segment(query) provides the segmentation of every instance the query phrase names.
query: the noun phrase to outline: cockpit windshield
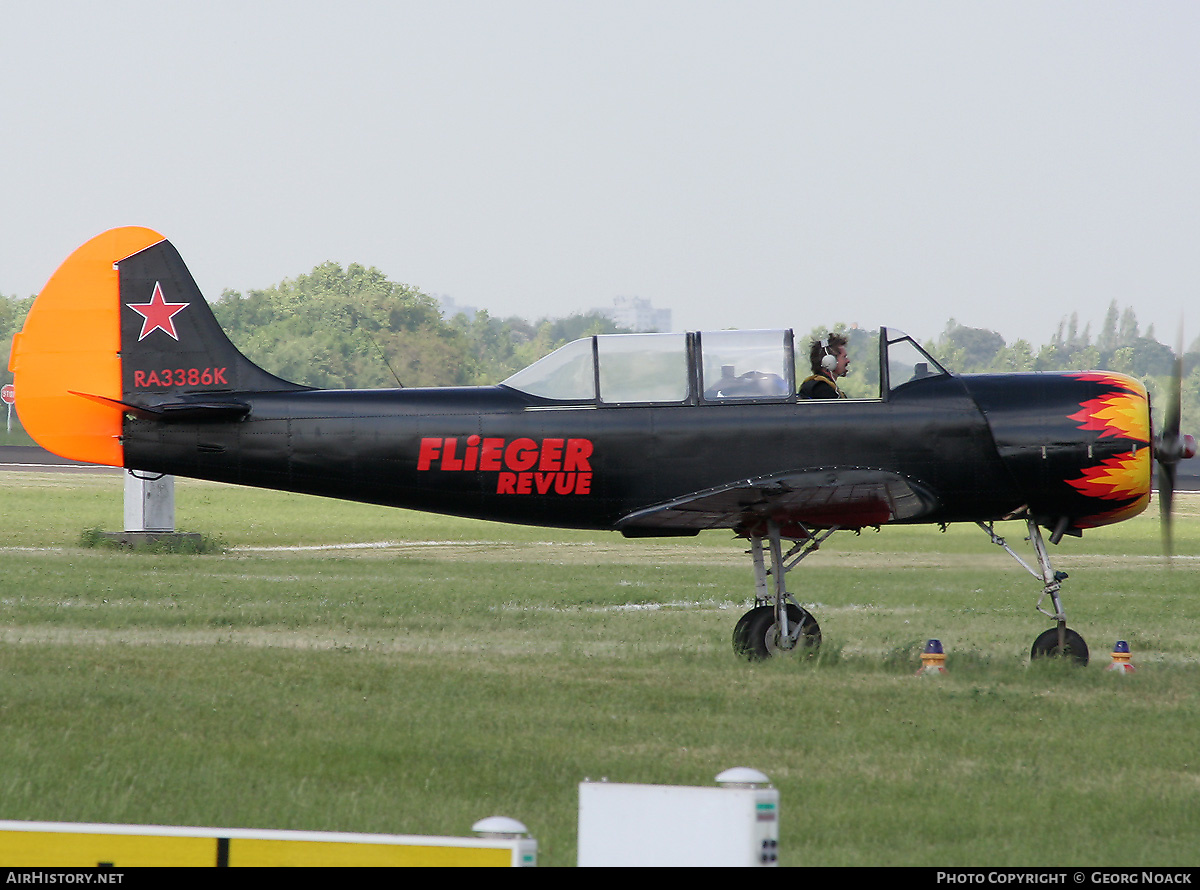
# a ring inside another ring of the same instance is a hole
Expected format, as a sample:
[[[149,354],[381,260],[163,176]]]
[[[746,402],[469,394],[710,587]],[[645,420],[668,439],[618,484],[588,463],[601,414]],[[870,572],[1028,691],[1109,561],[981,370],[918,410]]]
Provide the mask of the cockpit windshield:
[[[906,384],[923,379],[947,374],[946,370],[909,336],[893,329],[883,328],[880,333],[886,352],[886,361],[883,366],[881,377],[881,391],[891,393]]]
[[[797,363],[791,330],[732,330],[698,333],[634,334],[596,335],[567,344],[503,381],[503,385],[538,397],[558,401],[607,405],[656,404],[668,405],[795,401],[799,368],[807,376],[807,346],[801,347],[806,354]],[[947,373],[930,355],[904,333],[883,327],[878,339],[864,332],[850,340],[859,370],[847,388],[852,398],[885,398],[906,383]],[[880,387],[873,391],[876,378]]]
[[[594,339],[590,337],[568,343],[504,380],[503,385],[543,398],[575,401],[594,400],[596,393]]]

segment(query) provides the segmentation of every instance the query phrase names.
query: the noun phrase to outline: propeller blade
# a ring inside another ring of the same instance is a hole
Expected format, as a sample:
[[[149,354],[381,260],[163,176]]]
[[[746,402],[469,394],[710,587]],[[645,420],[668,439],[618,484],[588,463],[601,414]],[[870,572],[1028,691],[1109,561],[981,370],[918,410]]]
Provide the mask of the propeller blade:
[[[1173,556],[1173,534],[1172,529],[1173,495],[1175,486],[1176,468],[1175,463],[1164,463],[1160,466],[1159,479],[1159,495],[1161,515],[1161,523],[1164,554],[1169,562]]]
[[[1160,503],[1164,553],[1169,563],[1173,555],[1173,533],[1172,529],[1173,497],[1176,484],[1177,464],[1182,458],[1194,456],[1196,450],[1195,441],[1191,436],[1181,435],[1181,399],[1183,368],[1183,339],[1181,322],[1179,340],[1164,418],[1162,431],[1155,438],[1155,457],[1158,463],[1158,491]]]
[[[1180,432],[1181,395],[1183,360],[1181,355],[1177,355],[1172,373],[1169,397],[1164,416],[1163,440],[1178,440]]]

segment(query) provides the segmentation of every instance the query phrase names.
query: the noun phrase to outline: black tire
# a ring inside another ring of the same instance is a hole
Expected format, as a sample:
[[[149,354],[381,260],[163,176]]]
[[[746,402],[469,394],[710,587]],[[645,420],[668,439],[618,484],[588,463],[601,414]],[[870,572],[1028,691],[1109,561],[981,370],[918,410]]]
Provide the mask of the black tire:
[[[787,605],[789,625],[800,625],[802,632],[795,648],[791,650],[780,649],[777,644],[778,633],[773,605],[759,606],[743,615],[735,626],[733,634],[733,649],[738,655],[751,661],[765,660],[776,654],[798,653],[805,657],[813,657],[821,645],[821,632],[818,623],[810,613],[792,604]]]
[[[1031,660],[1042,658],[1054,658],[1065,657],[1070,659],[1080,666],[1087,666],[1089,659],[1089,652],[1085,641],[1078,633],[1070,629],[1065,629],[1065,647],[1060,648],[1059,639],[1059,632],[1057,628],[1051,628],[1040,634],[1034,642],[1031,651]]]

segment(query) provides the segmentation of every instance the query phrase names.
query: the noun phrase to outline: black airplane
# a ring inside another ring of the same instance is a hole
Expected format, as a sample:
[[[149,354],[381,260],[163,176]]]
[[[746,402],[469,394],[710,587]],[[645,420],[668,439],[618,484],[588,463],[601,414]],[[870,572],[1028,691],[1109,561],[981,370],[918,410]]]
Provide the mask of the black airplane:
[[[1138,515],[1150,501],[1153,458],[1158,458],[1167,541],[1176,464],[1195,453],[1195,440],[1180,433],[1178,381],[1161,433],[1154,435],[1146,388],[1130,377],[1108,372],[951,375],[908,336],[884,327],[878,337],[879,395],[865,399],[810,400],[799,397],[791,330],[597,335],[570,343],[494,386],[321,391],[274,377],[241,355],[222,330],[175,248],[152,229],[113,229],[87,242],[66,260],[37,298],[11,350],[17,409],[26,431],[50,452],[91,463],[506,522],[554,527],[616,530],[629,537],[694,535],[705,529],[729,529],[748,541],[755,573],[755,606],[736,623],[733,649],[751,660],[793,650],[813,654],[821,641],[818,621],[786,590],[785,575],[836,531],[896,524],[975,523],[1042,583],[1037,609],[1055,622],[1035,640],[1030,654],[1088,661],[1087,643],[1067,625],[1059,591],[1065,575],[1052,568],[1042,528],[1051,542]],[[1024,521],[1037,565],[1029,566],[994,530],[1004,520]]]

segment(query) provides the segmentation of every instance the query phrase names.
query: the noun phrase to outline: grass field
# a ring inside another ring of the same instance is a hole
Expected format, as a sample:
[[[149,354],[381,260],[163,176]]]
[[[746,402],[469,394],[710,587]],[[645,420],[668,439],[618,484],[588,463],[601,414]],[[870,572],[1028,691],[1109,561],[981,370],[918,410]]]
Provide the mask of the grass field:
[[[512,527],[177,480],[178,525],[223,541],[224,554],[195,556],[116,552],[79,546],[85,529],[120,529],[121,475],[10,472],[0,475],[0,507],[6,531],[0,564],[0,818],[463,835],[477,819],[498,813],[520,819],[538,840],[540,865],[574,865],[580,780],[708,785],[728,766],[752,766],[766,773],[781,793],[781,861],[783,865],[1058,866],[1195,866],[1200,845],[1200,499],[1180,495],[1176,560],[1162,564],[1157,512],[1052,548],[1056,565],[1072,575],[1063,588],[1068,616],[1093,650],[1089,667],[1027,661],[1031,640],[1051,623],[1033,610],[1040,585],[974,527],[892,529],[836,536],[789,577],[789,585],[821,621],[826,646],[814,663],[785,658],[751,666],[734,658],[729,635],[752,595],[749,560],[727,532],[683,541],[625,541],[616,535]],[[917,677],[920,647],[933,636],[946,645],[948,675]],[[1115,640],[1129,640],[1137,673],[1121,676],[1104,670]],[[1023,553],[1023,524],[1001,529]]]

